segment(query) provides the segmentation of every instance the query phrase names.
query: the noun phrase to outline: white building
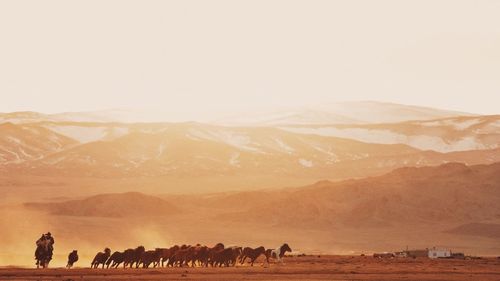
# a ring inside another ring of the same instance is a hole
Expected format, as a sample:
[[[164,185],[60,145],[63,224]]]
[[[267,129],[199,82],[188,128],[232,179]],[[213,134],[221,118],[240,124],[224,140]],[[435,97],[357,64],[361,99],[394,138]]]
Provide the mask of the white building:
[[[447,249],[436,249],[435,247],[433,248],[428,250],[428,257],[432,259],[437,258],[447,258],[451,257],[451,251]]]

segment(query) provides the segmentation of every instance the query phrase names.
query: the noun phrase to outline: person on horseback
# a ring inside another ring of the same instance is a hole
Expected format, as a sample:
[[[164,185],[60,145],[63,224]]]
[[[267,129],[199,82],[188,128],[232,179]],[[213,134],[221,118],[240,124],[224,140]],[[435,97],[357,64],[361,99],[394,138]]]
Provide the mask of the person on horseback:
[[[44,269],[45,268],[49,265],[48,264],[52,258],[54,249],[53,245],[55,242],[53,237],[50,232],[45,233],[47,234],[42,234],[41,236],[36,242],[37,247],[35,251],[35,259],[37,260],[36,264],[38,269],[41,265]]]
[[[53,246],[55,242],[54,238],[53,237],[50,232],[48,232],[44,235],[45,237],[45,239],[49,240],[48,247],[48,248],[50,255],[50,259],[52,258],[53,250],[54,250],[54,246]]]
[[[40,242],[38,241],[45,241],[46,239],[46,238],[45,234],[41,234],[41,237],[35,242],[38,243]]]

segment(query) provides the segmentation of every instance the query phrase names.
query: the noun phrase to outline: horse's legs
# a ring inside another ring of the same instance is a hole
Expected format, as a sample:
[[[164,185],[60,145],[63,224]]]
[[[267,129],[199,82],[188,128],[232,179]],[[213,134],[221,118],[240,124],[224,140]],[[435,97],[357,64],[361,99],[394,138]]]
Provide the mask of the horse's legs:
[[[278,261],[279,264],[283,264],[283,258],[278,255],[277,257]]]

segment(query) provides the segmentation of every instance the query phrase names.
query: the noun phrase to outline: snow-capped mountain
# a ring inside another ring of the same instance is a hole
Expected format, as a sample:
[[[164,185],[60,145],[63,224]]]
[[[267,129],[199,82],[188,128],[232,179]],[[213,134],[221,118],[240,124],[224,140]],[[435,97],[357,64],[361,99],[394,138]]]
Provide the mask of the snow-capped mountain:
[[[146,177],[166,177],[184,182],[193,180],[197,177],[222,179],[223,184],[228,184],[225,179],[232,178],[233,182],[253,180],[256,185],[272,182],[283,184],[284,180],[303,183],[323,179],[340,179],[378,175],[400,167],[438,165],[449,162],[460,162],[468,164],[487,164],[500,161],[500,116],[459,116],[426,120],[432,117],[440,117],[457,113],[426,108],[368,102],[348,104],[326,113],[312,110],[283,118],[275,117],[269,126],[229,126],[193,122],[175,123],[143,123],[107,122],[103,112],[85,113],[67,113],[47,115],[31,112],[0,114],[0,175],[20,175],[25,174],[41,176],[52,175],[78,177],[117,178]],[[378,120],[405,120],[419,117],[423,119],[392,123],[372,123]],[[357,109],[357,115],[349,115],[342,108]],[[327,123],[334,119],[343,124]]]
[[[22,163],[28,161],[32,161],[41,159],[53,153],[63,151],[79,144],[78,141],[59,134],[49,129],[36,125],[22,124],[24,125],[15,125],[11,123],[0,124],[0,164]]]
[[[43,175],[47,173],[70,176],[111,177],[159,176],[253,176],[294,177],[339,179],[375,175],[400,167],[435,165],[455,161],[471,164],[492,163],[500,160],[500,149],[476,150],[448,153],[433,151],[423,151],[404,144],[378,144],[343,138],[294,131],[297,127],[276,128],[270,127],[229,127],[195,123],[162,123],[140,124],[61,122],[41,122],[34,124],[3,124],[2,135],[7,145],[0,146],[3,155],[12,155],[1,159],[3,171],[15,171]]]
[[[423,121],[411,121],[399,123],[377,124],[343,125],[328,125],[280,126],[281,129],[297,133],[346,138],[370,143],[389,144],[405,144],[421,150],[432,150],[442,152],[495,149],[500,147],[500,115],[494,115],[492,116],[465,116]]]

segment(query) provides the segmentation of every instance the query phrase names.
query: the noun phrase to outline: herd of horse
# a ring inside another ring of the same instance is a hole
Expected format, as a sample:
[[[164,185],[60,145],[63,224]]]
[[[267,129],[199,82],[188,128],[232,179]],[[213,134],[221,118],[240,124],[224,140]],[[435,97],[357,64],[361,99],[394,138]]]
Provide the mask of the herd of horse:
[[[291,248],[286,243],[275,249],[267,249],[262,246],[257,248],[232,246],[233,247],[225,247],[221,242],[212,247],[203,246],[198,244],[193,246],[187,245],[180,246],[176,245],[169,248],[157,248],[153,250],[147,250],[142,246],[132,249],[127,249],[121,252],[119,251],[111,252],[110,248],[105,248],[103,252],[98,252],[92,261],[91,268],[97,268],[101,266],[104,268],[117,268],[120,266],[133,268],[166,267],[180,267],[187,266],[193,267],[198,266],[227,267],[234,266],[238,263],[243,264],[248,260],[252,266],[259,256],[264,256],[268,264],[270,258],[274,259],[281,263],[286,252],[292,252]],[[68,259],[68,269],[72,266],[75,261],[71,260],[71,253]]]

